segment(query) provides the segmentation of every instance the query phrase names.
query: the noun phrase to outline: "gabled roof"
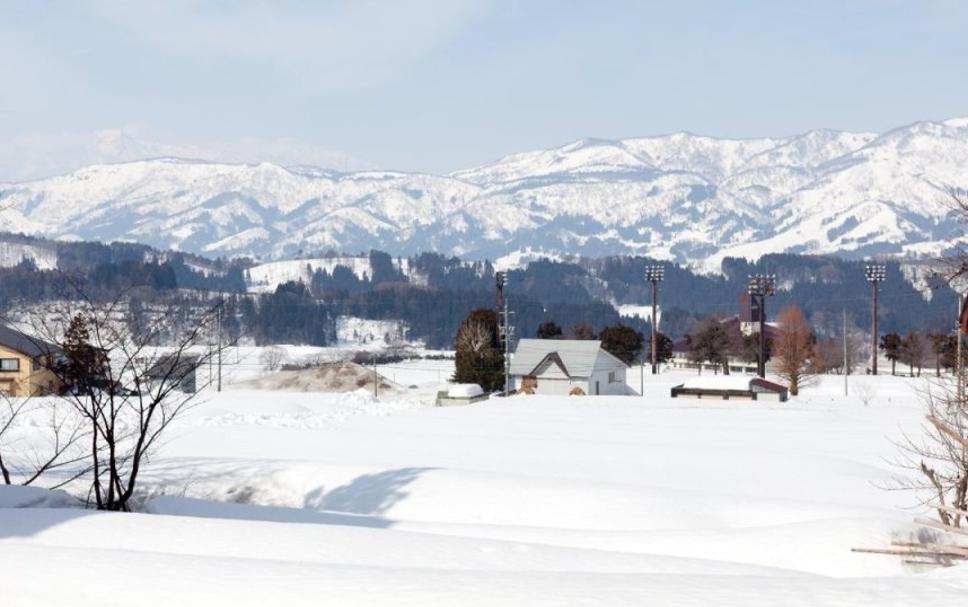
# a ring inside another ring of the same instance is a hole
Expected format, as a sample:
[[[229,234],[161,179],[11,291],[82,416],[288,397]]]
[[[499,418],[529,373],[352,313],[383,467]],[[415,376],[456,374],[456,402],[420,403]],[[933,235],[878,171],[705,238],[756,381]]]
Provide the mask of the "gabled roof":
[[[46,355],[57,355],[63,353],[62,349],[55,345],[34,337],[30,336],[8,326],[0,324],[0,346],[16,351],[32,358],[37,358]]]
[[[561,369],[564,374],[570,377],[569,371],[557,352],[551,352],[542,359],[529,374],[535,374],[535,371],[547,362],[553,363]]]
[[[610,355],[601,348],[601,342],[596,340],[526,339],[521,339],[512,358],[510,370],[512,375],[530,375],[534,369],[551,354],[556,354],[558,358],[570,377],[590,377],[600,351]]]

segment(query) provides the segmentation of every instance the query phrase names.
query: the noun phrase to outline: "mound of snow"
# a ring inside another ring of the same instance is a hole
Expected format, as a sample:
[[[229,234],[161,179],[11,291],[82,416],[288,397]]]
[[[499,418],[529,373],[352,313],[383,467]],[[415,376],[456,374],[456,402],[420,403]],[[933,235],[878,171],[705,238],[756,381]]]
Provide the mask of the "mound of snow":
[[[60,490],[49,490],[37,487],[10,485],[0,485],[0,508],[47,508],[64,507],[76,505],[76,501],[65,492]]]
[[[253,411],[245,412],[228,412],[221,415],[200,417],[196,420],[195,425],[202,426],[219,426],[242,425],[268,426],[282,428],[303,428],[310,429],[328,427],[353,417],[364,416],[386,416],[397,412],[424,406],[419,401],[410,399],[379,400],[367,389],[360,389],[355,391],[337,395],[318,394],[296,406],[287,402],[278,402],[278,407],[264,405]],[[256,393],[233,392],[248,401],[252,395],[263,399]]]
[[[257,379],[236,384],[235,387],[246,389],[298,392],[349,392],[361,389],[367,389],[372,392],[374,382],[379,381],[378,390],[382,394],[398,393],[402,391],[400,387],[368,368],[353,362],[342,361],[338,362],[326,362],[304,369],[285,370]]]
[[[453,398],[471,398],[483,395],[484,393],[483,389],[477,384],[455,384],[448,390],[448,397]]]

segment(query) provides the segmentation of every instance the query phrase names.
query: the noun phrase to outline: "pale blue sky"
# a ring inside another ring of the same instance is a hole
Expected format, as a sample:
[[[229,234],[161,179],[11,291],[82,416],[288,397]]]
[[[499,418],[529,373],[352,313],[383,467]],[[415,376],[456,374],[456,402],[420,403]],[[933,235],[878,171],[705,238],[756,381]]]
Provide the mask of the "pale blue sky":
[[[41,147],[66,136],[119,128],[173,144],[298,140],[307,146],[343,152],[382,168],[442,172],[486,162],[508,153],[554,146],[583,137],[615,138],[686,130],[702,134],[743,137],[790,134],[817,127],[880,131],[914,121],[968,115],[968,2],[822,1],[593,2],[485,0],[416,0],[336,2],[177,0],[141,4],[111,0],[0,2],[0,140]]]

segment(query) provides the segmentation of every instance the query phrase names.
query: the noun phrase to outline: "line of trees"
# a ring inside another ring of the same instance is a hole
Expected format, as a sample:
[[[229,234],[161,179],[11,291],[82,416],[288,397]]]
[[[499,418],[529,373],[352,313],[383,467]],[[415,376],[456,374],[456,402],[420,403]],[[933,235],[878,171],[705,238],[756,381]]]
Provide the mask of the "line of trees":
[[[819,346],[815,333],[801,310],[795,306],[786,306],[777,314],[775,337],[766,339],[766,360],[774,359],[774,373],[786,382],[792,395],[797,396],[801,388],[810,383],[816,375],[824,370],[823,351]],[[708,363],[726,374],[730,374],[730,366],[737,360],[750,364],[758,362],[760,354],[759,333],[743,333],[738,320],[710,317],[701,322],[695,331],[686,337],[689,360],[700,365]]]
[[[603,348],[627,364],[651,360],[651,334],[643,336],[642,332],[622,323],[607,326],[597,333],[590,324],[584,323],[573,325],[566,332],[553,321],[546,321],[539,325],[535,335],[540,339],[557,339],[600,340]],[[664,364],[673,358],[673,342],[669,337],[658,331],[656,338],[657,363]]]
[[[724,374],[729,374],[731,361],[739,360],[745,363],[756,363],[759,358],[759,332],[743,334],[739,322],[720,319],[716,317],[708,317],[699,323],[695,330],[685,337],[689,361],[700,365],[709,364],[717,369],[721,369]],[[768,337],[766,341],[766,360],[770,359],[773,346],[772,340]]]
[[[958,363],[957,358],[958,338],[953,335],[933,332],[927,333],[912,331],[904,335],[893,333],[883,335],[880,340],[879,349],[890,362],[892,375],[897,375],[896,364],[900,362],[908,367],[908,372],[911,377],[920,376],[925,365],[933,365],[936,376],[940,377],[943,370],[953,372],[956,368]]]

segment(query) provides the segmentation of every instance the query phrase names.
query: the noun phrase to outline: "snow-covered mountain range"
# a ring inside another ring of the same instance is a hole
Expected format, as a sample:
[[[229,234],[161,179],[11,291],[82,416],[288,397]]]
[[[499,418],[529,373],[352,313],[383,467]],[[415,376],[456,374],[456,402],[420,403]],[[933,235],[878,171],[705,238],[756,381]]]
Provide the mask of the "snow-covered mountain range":
[[[582,140],[556,149],[511,155],[487,165],[443,176],[382,171],[344,173],[312,168],[218,163],[170,158],[91,166],[63,176],[27,182],[0,184],[0,230],[65,239],[127,240],[210,255],[247,255],[275,259],[329,250],[356,252],[376,248],[398,255],[430,250],[472,258],[544,253],[558,255],[648,254],[715,271],[724,255],[754,258],[769,252],[858,255],[893,254],[914,256],[935,254],[962,236],[963,228],[946,210],[949,189],[968,191],[968,119],[920,122],[879,134],[817,130],[790,137],[735,140],[683,134],[618,140]]]

